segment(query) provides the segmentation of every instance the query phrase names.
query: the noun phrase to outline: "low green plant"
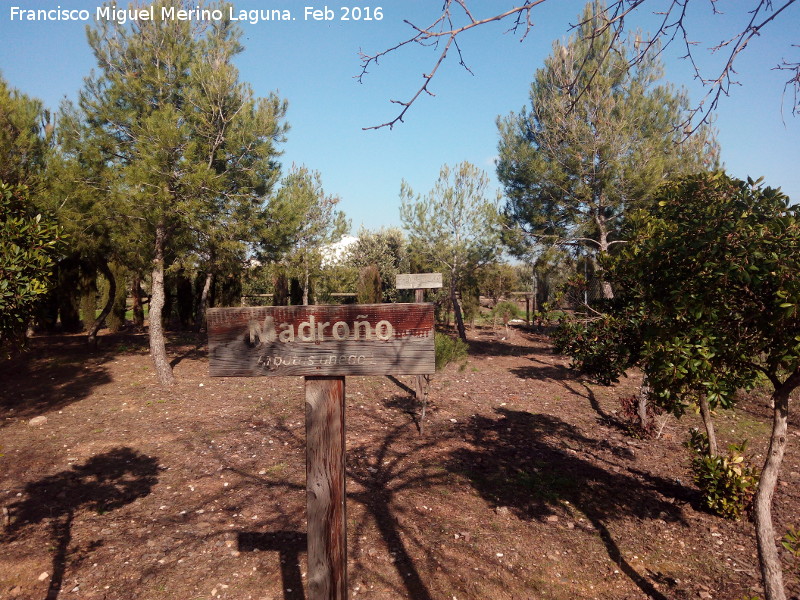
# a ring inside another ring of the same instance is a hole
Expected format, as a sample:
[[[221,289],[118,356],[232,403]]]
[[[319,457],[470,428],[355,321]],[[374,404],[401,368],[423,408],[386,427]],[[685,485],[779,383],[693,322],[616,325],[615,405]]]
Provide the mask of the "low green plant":
[[[500,301],[494,308],[491,313],[493,320],[493,326],[496,327],[498,321],[501,321],[504,325],[506,329],[506,333],[508,336],[508,325],[509,321],[522,317],[523,311],[514,303],[510,301]]]
[[[790,529],[783,538],[782,545],[795,559],[800,559],[800,527],[796,528]]]
[[[461,362],[460,369],[466,368],[468,345],[459,338],[452,338],[446,335],[437,332],[435,335],[435,369],[439,371],[443,369],[452,362]]]
[[[694,428],[687,445],[695,454],[691,464],[695,482],[699,488],[706,507],[714,513],[725,518],[736,520],[750,507],[759,477],[756,469],[748,464],[745,455],[747,441],[729,445],[727,455],[709,455],[709,445],[707,435]]]

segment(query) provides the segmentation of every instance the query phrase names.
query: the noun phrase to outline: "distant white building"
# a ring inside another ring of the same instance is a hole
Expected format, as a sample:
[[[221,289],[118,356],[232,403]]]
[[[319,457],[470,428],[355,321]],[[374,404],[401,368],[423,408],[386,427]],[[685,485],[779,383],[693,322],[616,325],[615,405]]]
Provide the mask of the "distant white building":
[[[333,266],[339,264],[345,259],[350,248],[357,242],[359,238],[351,235],[344,235],[339,241],[322,247],[322,267]]]

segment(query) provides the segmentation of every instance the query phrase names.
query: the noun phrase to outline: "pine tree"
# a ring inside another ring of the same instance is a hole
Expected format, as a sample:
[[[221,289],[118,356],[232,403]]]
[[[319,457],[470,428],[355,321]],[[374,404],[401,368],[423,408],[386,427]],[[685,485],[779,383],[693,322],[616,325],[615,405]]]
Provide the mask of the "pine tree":
[[[208,22],[154,19],[121,24],[101,21],[87,34],[99,68],[88,80],[80,97],[80,107],[89,130],[86,140],[100,151],[110,174],[106,181],[107,200],[123,219],[124,230],[118,239],[136,245],[135,237],[144,241],[141,253],[151,263],[151,290],[149,332],[151,353],[160,383],[172,383],[172,371],[166,356],[162,320],[165,301],[164,275],[169,265],[198,261],[211,273],[233,257],[243,257],[247,242],[255,238],[255,228],[265,220],[266,198],[278,174],[276,143],[281,142],[287,127],[281,124],[287,105],[275,96],[255,98],[249,86],[239,82],[233,59],[241,50],[239,29],[228,21]],[[157,17],[164,1],[154,2]]]
[[[299,275],[297,279],[301,297],[297,303],[308,305],[311,298],[310,289],[312,275],[321,268],[322,257],[321,250],[324,245],[329,244],[343,235],[349,230],[349,223],[342,212],[336,209],[340,198],[324,193],[320,174],[303,166],[299,167],[294,166],[283,180],[273,205],[276,215],[281,215],[283,232],[292,242],[293,250],[288,258],[290,262],[294,263]]]
[[[685,92],[659,82],[663,71],[656,47],[632,68],[630,59],[638,46],[638,36],[631,44],[615,43],[609,51],[612,33],[608,30],[599,36],[590,34],[599,28],[603,5],[596,2],[586,5],[578,30],[565,45],[557,41],[543,68],[537,69],[530,91],[530,107],[497,120],[500,136],[497,172],[508,199],[505,211],[511,220],[523,230],[533,242],[566,243],[585,248],[597,267],[596,257],[620,241],[626,212],[649,202],[659,184],[667,177],[705,170],[715,165],[718,159],[713,134],[706,127],[686,141],[679,126],[686,118],[689,103]],[[603,282],[603,297],[614,296],[609,283]]]
[[[467,161],[452,168],[446,165],[441,169],[439,178],[433,189],[425,196],[416,195],[406,182],[402,183],[400,213],[403,226],[409,233],[409,246],[418,259],[436,269],[443,269],[449,281],[449,292],[459,334],[462,340],[466,341],[466,332],[458,299],[461,283],[479,267],[495,259],[500,252],[500,220],[495,203],[487,197],[488,177],[484,172]]]

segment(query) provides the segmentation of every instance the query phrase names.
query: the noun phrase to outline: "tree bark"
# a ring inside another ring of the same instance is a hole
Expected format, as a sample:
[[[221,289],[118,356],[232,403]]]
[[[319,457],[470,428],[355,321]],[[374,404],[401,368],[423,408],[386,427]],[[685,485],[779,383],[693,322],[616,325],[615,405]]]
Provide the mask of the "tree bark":
[[[460,303],[458,301],[455,286],[451,275],[450,295],[459,336],[463,342],[467,342],[466,332],[461,311]]]
[[[152,275],[152,286],[149,317],[149,334],[150,352],[159,382],[164,386],[168,386],[174,383],[172,368],[168,360],[166,352],[162,318],[163,309],[165,302],[164,277],[164,253],[166,234],[163,224],[159,224],[156,228],[156,236]]]
[[[780,556],[775,540],[775,535],[771,514],[772,502],[787,441],[787,429],[790,393],[800,385],[800,369],[796,369],[782,385],[777,385],[772,396],[774,403],[772,432],[766,459],[759,481],[754,503],[756,534],[759,560],[766,600],[786,600]]]
[[[97,350],[97,335],[103,323],[111,312],[114,304],[116,293],[116,280],[106,260],[100,259],[97,266],[100,271],[109,283],[108,298],[100,315],[96,318],[87,335],[87,342],[90,350]]]
[[[199,305],[197,321],[197,331],[205,331],[206,327],[206,315],[208,307],[210,290],[213,282],[213,274],[210,270],[206,275],[203,286]]]
[[[595,220],[599,230],[599,254],[602,255],[608,252],[610,245],[608,239],[608,232],[606,228],[606,220],[599,215]],[[614,295],[612,286],[603,276],[603,270],[597,259],[594,260],[595,272],[600,278],[601,289],[604,299],[613,299]]]
[[[713,457],[718,455],[718,446],[712,417],[708,400],[705,394],[702,394],[699,400],[700,411],[707,435],[709,446],[709,455]]]
[[[303,305],[309,305],[309,281],[310,277],[309,272],[309,268],[306,255],[304,259],[304,278],[303,293],[303,297],[302,301]]]

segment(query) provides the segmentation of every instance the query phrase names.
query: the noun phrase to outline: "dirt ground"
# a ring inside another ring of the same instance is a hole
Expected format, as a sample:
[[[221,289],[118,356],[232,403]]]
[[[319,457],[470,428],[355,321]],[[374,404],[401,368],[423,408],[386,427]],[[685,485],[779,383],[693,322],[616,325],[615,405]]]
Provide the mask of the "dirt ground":
[[[474,330],[467,366],[452,365],[434,377],[423,435],[418,430],[418,409],[410,394],[412,377],[348,377],[346,385],[349,589],[351,598],[433,600],[744,599],[761,594],[752,522],[722,520],[703,511],[688,468],[687,431],[699,422],[694,415],[666,422],[659,439],[643,441],[627,436],[620,425],[619,398],[636,390],[635,376],[612,388],[593,385],[570,372],[567,360],[554,354],[546,337],[533,332]],[[305,598],[305,410],[302,378],[209,378],[205,341],[175,334],[168,348],[178,383],[168,391],[157,386],[143,334],[104,336],[99,353],[86,352],[82,336],[38,337],[26,355],[0,364],[0,507],[4,508],[0,558],[0,599],[211,600],[300,600]],[[716,416],[722,443],[747,439],[756,464],[762,461],[770,414],[763,396],[745,397],[736,410]],[[800,525],[800,430],[797,416],[792,417],[788,450],[775,499],[776,532]],[[785,573],[791,595],[800,596],[799,565],[785,555]],[[45,415],[43,425],[29,422]]]

